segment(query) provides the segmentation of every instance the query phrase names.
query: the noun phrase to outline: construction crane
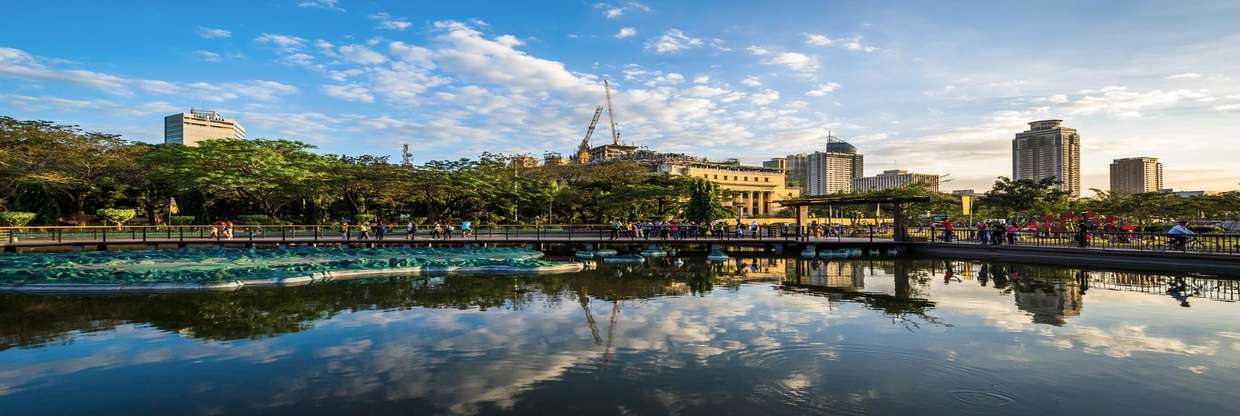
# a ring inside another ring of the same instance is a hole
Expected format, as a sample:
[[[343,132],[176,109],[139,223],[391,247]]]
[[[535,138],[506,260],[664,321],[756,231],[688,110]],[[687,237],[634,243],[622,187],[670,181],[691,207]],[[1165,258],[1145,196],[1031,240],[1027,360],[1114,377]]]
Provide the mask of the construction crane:
[[[603,110],[603,106],[598,106],[595,111],[584,137],[576,153],[575,160],[578,164],[587,164],[591,159],[589,141],[600,117]]]
[[[605,93],[607,110],[613,141],[613,145],[620,145],[620,135],[617,129],[616,123],[614,119],[611,101],[609,84],[607,80],[604,78]]]

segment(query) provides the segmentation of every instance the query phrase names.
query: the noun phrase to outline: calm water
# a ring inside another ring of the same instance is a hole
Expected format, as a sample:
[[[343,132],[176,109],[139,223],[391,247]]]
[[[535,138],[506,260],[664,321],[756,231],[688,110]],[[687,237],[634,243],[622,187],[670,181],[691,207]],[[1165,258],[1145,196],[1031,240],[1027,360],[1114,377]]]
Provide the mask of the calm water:
[[[826,263],[776,259],[746,259],[711,267],[704,262],[633,269],[609,268],[558,276],[397,278],[275,290],[248,290],[232,293],[95,296],[0,296],[0,414],[119,414],[352,413],[383,414],[806,414],[811,412],[851,414],[1237,414],[1240,410],[1240,282],[1197,277],[1184,281],[1197,296],[1179,299],[1167,294],[1166,276],[940,260],[851,260]]]

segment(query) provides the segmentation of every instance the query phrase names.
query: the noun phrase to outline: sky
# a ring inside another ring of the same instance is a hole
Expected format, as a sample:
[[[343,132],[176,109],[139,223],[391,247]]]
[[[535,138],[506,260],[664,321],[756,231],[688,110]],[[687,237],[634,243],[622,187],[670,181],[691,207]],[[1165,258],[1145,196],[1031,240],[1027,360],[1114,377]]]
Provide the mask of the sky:
[[[866,157],[866,176],[888,169],[951,175],[945,189],[987,189],[997,176],[1011,176],[1011,138],[1034,120],[1057,118],[1081,133],[1083,188],[1108,188],[1108,162],[1121,157],[1159,157],[1165,165],[1166,186],[1181,190],[1240,189],[1240,1],[993,1],[965,2],[771,1],[596,2],[592,1],[391,1],[307,0],[180,2],[6,0],[0,28],[0,115],[73,124],[139,141],[162,142],[162,116],[197,108],[213,109],[243,124],[250,137],[303,140],[325,153],[399,155],[402,143],[410,143],[415,162],[476,156],[482,152],[540,155],[547,150],[571,153],[580,142],[596,106],[604,105],[603,79],[611,81],[615,117],[623,142],[658,150],[755,163],[774,157],[823,149],[828,132],[857,146]],[[592,142],[610,139],[604,118]]]

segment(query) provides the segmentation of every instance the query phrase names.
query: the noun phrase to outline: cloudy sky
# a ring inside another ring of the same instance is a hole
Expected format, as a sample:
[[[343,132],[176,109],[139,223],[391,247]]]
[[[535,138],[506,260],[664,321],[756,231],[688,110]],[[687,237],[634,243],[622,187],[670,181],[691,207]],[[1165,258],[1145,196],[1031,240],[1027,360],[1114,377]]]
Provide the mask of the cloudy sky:
[[[1083,188],[1107,188],[1107,163],[1118,157],[1151,156],[1164,160],[1168,185],[1178,189],[1235,190],[1240,173],[1240,2],[1109,1],[926,3],[896,7],[869,1],[772,2],[756,9],[751,2],[689,1],[664,2],[520,1],[387,2],[343,0],[214,1],[206,3],[8,1],[0,30],[0,114],[68,123],[148,142],[162,141],[162,116],[194,107],[214,109],[242,122],[252,137],[298,139],[332,153],[398,155],[401,143],[411,143],[416,161],[474,156],[483,151],[540,154],[546,150],[572,151],[603,96],[602,79],[612,81],[616,117],[624,141],[663,151],[686,152],[714,158],[738,157],[747,162],[821,148],[828,130],[858,146],[866,156],[866,175],[893,168],[953,175],[948,188],[987,188],[997,175],[1010,175],[1010,139],[1033,119],[1060,118],[1083,134]]]

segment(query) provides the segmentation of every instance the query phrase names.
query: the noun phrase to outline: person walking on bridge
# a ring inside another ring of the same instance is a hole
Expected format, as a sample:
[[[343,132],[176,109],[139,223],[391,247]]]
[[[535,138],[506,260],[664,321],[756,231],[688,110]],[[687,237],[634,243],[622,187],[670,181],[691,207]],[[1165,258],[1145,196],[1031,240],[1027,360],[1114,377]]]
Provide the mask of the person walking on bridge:
[[[1171,228],[1168,232],[1170,245],[1177,250],[1186,250],[1188,241],[1190,237],[1196,234],[1196,233],[1188,229],[1186,220],[1179,220],[1176,225]]]

